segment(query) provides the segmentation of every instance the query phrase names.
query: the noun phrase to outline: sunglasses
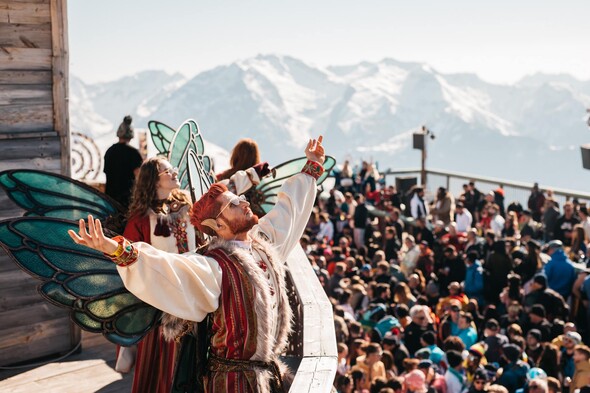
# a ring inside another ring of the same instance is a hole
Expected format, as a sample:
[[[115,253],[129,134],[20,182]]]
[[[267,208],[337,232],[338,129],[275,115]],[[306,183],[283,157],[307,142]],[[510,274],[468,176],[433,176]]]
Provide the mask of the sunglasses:
[[[473,383],[476,384],[483,384],[486,382],[483,380],[474,380]]]
[[[158,175],[159,176],[161,176],[165,174],[173,175],[176,174],[177,176],[178,172],[178,168],[176,167],[171,167],[169,168],[168,168],[159,172]]]
[[[231,205],[238,206],[243,202],[249,205],[250,203],[245,199],[247,198],[243,195],[239,195],[241,196],[236,196],[232,197],[228,203],[223,207],[215,218],[216,219],[222,214],[224,210],[225,210]]]
[[[450,311],[454,312],[458,312],[461,310],[459,309],[461,308],[454,307],[450,308]]]
[[[540,386],[535,384],[531,385],[529,385],[529,389],[533,389],[540,388]]]

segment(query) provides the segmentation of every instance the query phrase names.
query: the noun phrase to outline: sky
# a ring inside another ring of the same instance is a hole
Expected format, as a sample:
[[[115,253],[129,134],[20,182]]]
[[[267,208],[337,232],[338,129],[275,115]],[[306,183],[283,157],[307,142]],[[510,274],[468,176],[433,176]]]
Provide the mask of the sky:
[[[214,67],[261,54],[289,55],[318,66],[355,64],[364,61],[378,61],[384,58],[426,63],[442,73],[474,73],[489,82],[507,84],[514,83],[524,76],[536,73],[568,73],[579,79],[590,81],[590,0],[555,1],[551,0],[490,1],[458,0],[364,0],[312,0],[285,1],[279,0],[239,1],[217,0],[69,0],[68,5],[70,72],[88,83],[109,81],[145,70],[163,70],[181,73],[189,77]]]

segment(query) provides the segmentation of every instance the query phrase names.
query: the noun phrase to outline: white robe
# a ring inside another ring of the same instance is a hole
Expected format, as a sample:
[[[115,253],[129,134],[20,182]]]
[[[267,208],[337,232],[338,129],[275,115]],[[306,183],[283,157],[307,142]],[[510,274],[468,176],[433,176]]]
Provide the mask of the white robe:
[[[163,252],[146,243],[134,243],[139,252],[138,261],[126,267],[118,267],[118,271],[127,289],[143,301],[163,311],[180,318],[192,321],[202,321],[207,314],[216,310],[219,306],[219,298],[221,293],[222,273],[220,267],[215,259],[191,252],[180,255]],[[300,240],[311,213],[316,198],[316,180],[310,176],[302,173],[293,176],[284,183],[278,195],[278,201],[272,210],[260,220],[258,224],[248,233],[251,237],[258,231],[264,233],[273,245],[280,259],[285,261],[290,253]]]

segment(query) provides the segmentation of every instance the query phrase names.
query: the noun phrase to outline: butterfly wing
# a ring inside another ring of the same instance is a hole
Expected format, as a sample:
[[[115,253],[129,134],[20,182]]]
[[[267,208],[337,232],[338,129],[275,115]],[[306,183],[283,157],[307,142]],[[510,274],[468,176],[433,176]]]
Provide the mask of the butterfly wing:
[[[126,346],[137,343],[158,321],[160,313],[157,309],[143,302],[126,290],[114,264],[99,252],[74,243],[66,232],[70,229],[77,231],[79,225],[75,222],[58,218],[38,217],[22,217],[0,221],[0,245],[20,268],[35,278],[41,280],[38,290],[41,295],[52,304],[69,309],[71,319],[83,329],[93,332],[101,333],[112,342]]]
[[[182,124],[174,136],[168,157],[171,164],[179,169],[178,178],[181,184],[181,188],[186,189],[189,187],[189,164],[190,160],[189,155],[192,153],[198,160],[198,165],[203,168],[203,173],[211,173],[211,162],[210,158],[204,155],[204,142],[197,123],[193,120],[189,119]],[[194,161],[191,165],[195,165]]]
[[[118,202],[83,183],[61,175],[42,171],[18,169],[0,172],[0,186],[4,189],[11,200],[26,211],[25,215],[33,215],[60,218],[71,220],[75,220],[85,217],[89,214],[101,219],[121,213],[123,209]]]
[[[276,175],[263,178],[256,188],[247,194],[252,205],[255,213],[261,216],[269,212],[276,203],[279,189],[286,180],[293,175],[300,172],[307,161],[307,157],[302,157],[285,162],[273,168]],[[317,182],[319,186],[330,174],[337,161],[332,156],[326,156],[324,164],[324,172]]]
[[[172,142],[177,131],[163,123],[156,121],[148,121],[148,128],[150,131],[151,139],[159,154],[163,155],[168,156]]]

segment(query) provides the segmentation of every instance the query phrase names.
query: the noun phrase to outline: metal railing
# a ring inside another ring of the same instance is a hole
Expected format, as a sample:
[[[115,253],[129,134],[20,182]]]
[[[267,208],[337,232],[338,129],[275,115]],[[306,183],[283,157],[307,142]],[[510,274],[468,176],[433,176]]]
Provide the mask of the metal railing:
[[[463,184],[474,181],[477,188],[484,193],[495,190],[499,187],[502,187],[504,191],[504,200],[506,206],[512,202],[517,201],[526,209],[529,196],[534,183],[520,182],[449,171],[430,169],[426,171],[427,173],[427,190],[429,197],[435,194],[438,187],[444,187],[448,190],[456,197],[463,193]],[[589,206],[590,197],[590,193],[559,188],[547,187],[540,184],[540,189],[544,190],[547,197],[547,190],[551,190],[554,199],[562,206],[564,202],[575,198],[581,203],[585,202]],[[387,184],[395,184],[395,180],[390,177],[416,177],[419,184],[420,183],[420,168],[411,168],[409,169],[389,170],[383,173]]]

